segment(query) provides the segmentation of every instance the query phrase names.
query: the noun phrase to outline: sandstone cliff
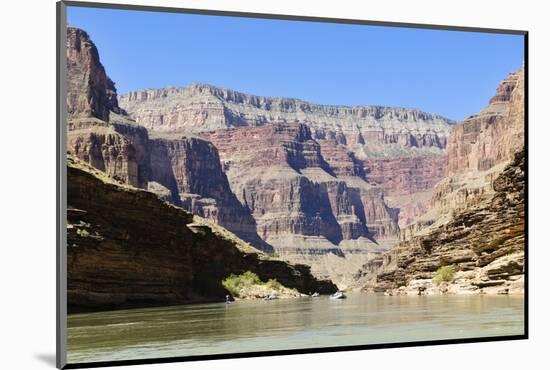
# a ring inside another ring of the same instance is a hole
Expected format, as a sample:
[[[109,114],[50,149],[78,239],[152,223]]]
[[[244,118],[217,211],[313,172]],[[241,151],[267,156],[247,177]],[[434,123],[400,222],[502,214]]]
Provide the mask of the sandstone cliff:
[[[278,254],[291,261],[310,264],[314,273],[333,279],[344,285],[345,277],[374,254],[387,249],[398,236],[397,214],[385,204],[381,189],[366,182],[363,178],[349,174],[338,175],[324,158],[321,145],[312,138],[311,131],[307,125],[296,123],[274,123],[269,125],[202,132],[199,136],[211,142],[218,148],[224,168],[232,188],[242,204],[249,209],[256,222],[258,235],[273,247]]]
[[[486,170],[497,164],[511,159],[515,153],[523,148],[524,142],[524,71],[522,67],[518,72],[512,73],[500,84],[495,95],[490,101],[488,107],[478,114],[470,117],[462,124],[457,126],[450,134],[448,149],[448,171],[450,175],[463,173],[469,171],[481,171]]]
[[[158,136],[171,139],[184,135],[197,135],[213,143],[218,150],[233,193],[254,218],[258,235],[280,254],[291,260],[309,263],[319,275],[341,278],[373,256],[391,247],[397,239],[400,227],[411,222],[428,207],[429,194],[434,185],[444,176],[447,138],[453,122],[442,117],[410,109],[372,106],[352,107],[311,104],[297,99],[260,97],[202,84],[195,84],[186,88],[170,88],[133,92],[119,98],[120,104],[136,122]]]
[[[492,183],[494,193],[489,198],[479,198],[476,204],[454,213],[450,221],[441,226],[413,236],[397,245],[392,251],[380,258],[367,264],[356,277],[367,285],[363,288],[378,291],[386,291],[391,294],[407,294],[468,293],[472,294],[489,293],[509,294],[523,293],[525,213],[524,195],[525,177],[525,151],[517,152],[514,159]],[[452,281],[438,285],[432,281],[435,271],[442,266],[451,266],[456,273]]]
[[[147,153],[144,149],[148,140],[148,132],[123,115],[126,113],[119,108],[114,82],[108,77],[103,66],[100,61],[98,50],[85,31],[68,26],[66,55],[67,61],[67,98],[68,120],[67,124],[68,134],[67,150],[93,166],[104,171],[113,177],[124,181],[134,186],[147,187],[148,172]]]
[[[387,267],[380,255],[396,244],[399,238],[404,244],[415,236],[426,235],[452,220],[453,215],[492,197],[495,193],[493,184],[523,142],[523,72],[518,72],[502,83],[487,109],[459,125],[440,116],[412,109],[371,106],[352,107],[311,104],[297,99],[261,97],[201,84],[188,87],[137,91],[118,97],[112,81],[106,76],[95,47],[83,31],[69,30],[67,58],[73,64],[69,71],[70,89],[68,151],[90,165],[127,184],[154,192],[158,197],[223,226],[263,251],[279,254],[290,261],[309,264],[316,276],[329,277],[344,286],[353,283],[352,274],[369,260],[378,268]]]
[[[150,155],[151,179],[169,189],[177,201],[173,203],[196,215],[209,219],[235,233],[247,241],[252,242],[259,248],[270,253],[274,250],[257,235],[256,223],[248,208],[242,205],[232,191],[226,175],[223,171],[217,149],[210,142],[197,138],[182,137],[169,139],[155,138],[150,141]]]
[[[120,103],[139,124],[154,132],[194,134],[232,128],[255,127],[279,123],[298,123],[306,125],[310,129],[312,138],[319,143],[322,155],[333,173],[337,175],[356,176],[383,187],[385,196],[401,196],[394,199],[393,207],[404,210],[398,216],[401,225],[406,225],[414,220],[420,209],[426,209],[428,204],[417,200],[427,198],[420,193],[429,192],[445,173],[445,158],[448,136],[454,122],[443,117],[411,109],[374,106],[361,106],[353,107],[312,104],[298,99],[254,96],[205,84],[194,84],[188,87],[141,90],[120,97]],[[407,199],[402,195],[411,195]]]
[[[104,121],[109,121],[109,111],[121,112],[116,96],[116,90],[113,81],[108,78],[103,67],[100,62],[98,50],[85,31],[71,27],[67,27],[67,103],[69,118],[84,117],[94,117]]]
[[[87,120],[69,121],[67,139],[67,151],[93,166],[105,172],[112,177],[137,187],[146,187],[149,176],[149,167],[147,151],[138,150],[148,147],[148,134],[145,129],[136,125],[119,124],[109,123],[95,119],[85,119]]]
[[[67,52],[69,89],[67,98],[69,111],[67,151],[73,155],[114,178],[136,187],[153,191],[161,198],[196,214],[213,220],[266,251],[272,251],[271,247],[257,236],[254,220],[247,209],[240,204],[230,188],[226,177],[222,170],[216,148],[203,140],[181,136],[168,139],[159,138],[151,139],[146,128],[136,124],[118,105],[118,99],[114,83],[108,78],[100,61],[96,47],[84,31],[69,27],[67,31]]]
[[[432,217],[444,216],[456,210],[465,208],[476,202],[477,197],[493,192],[492,185],[493,181],[503,169],[507,162],[511,161],[516,153],[524,148],[525,137],[524,132],[524,71],[522,67],[518,72],[511,73],[498,87],[495,95],[490,101],[488,107],[479,113],[470,117],[453,129],[449,138],[447,170],[447,177],[435,186],[431,203],[434,215]]]
[[[77,310],[97,310],[223,300],[226,293],[221,281],[231,273],[255,272],[263,281],[274,278],[287,287],[294,288],[303,293],[314,291],[330,294],[337,289],[331,282],[314,279],[307,266],[290,264],[267,256],[220,227],[160,200],[153,194],[111,179],[101,172],[72,157],[68,157],[68,247],[68,303],[70,312]]]
[[[274,122],[295,122],[306,123],[311,129],[313,138],[317,140],[336,140],[341,144],[359,148],[360,157],[369,156],[399,156],[417,154],[440,154],[446,145],[448,133],[453,122],[440,116],[412,109],[375,106],[359,106],[353,107],[312,104],[298,99],[255,96],[203,84],[194,84],[185,88],[171,88],[136,91],[120,97],[120,103],[139,124],[156,131],[193,133],[230,128],[260,126]]]
[[[522,67],[518,72],[513,73],[499,85],[495,97],[491,99],[487,108],[455,127],[450,134],[448,149],[447,176],[435,186],[428,210],[414,222],[401,231],[400,242],[391,252],[365,265],[356,276],[368,289],[385,290],[395,293],[408,293],[449,291],[454,292],[523,292],[524,224],[524,72]],[[450,264],[458,273],[452,284],[435,287],[430,281],[436,269]]]

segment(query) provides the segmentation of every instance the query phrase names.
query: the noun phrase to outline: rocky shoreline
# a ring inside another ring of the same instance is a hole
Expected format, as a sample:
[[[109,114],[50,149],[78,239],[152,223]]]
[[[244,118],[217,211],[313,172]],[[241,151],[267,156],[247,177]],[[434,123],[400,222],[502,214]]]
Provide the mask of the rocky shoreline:
[[[471,284],[474,279],[473,274],[465,273],[459,273],[455,282],[451,283],[436,284],[430,279],[416,279],[409,281],[407,285],[392,289],[385,290],[383,294],[390,296],[413,295],[443,295],[447,294],[452,295],[524,295],[524,279],[523,275],[513,277],[509,279],[509,284],[505,285],[487,286],[481,288],[477,285]]]

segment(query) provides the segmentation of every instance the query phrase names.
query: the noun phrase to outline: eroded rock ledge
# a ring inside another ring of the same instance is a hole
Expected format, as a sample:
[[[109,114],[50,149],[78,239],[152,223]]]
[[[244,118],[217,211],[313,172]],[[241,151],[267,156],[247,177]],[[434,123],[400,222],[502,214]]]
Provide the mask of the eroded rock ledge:
[[[314,279],[308,266],[291,264],[265,255],[226,230],[205,220],[195,217],[182,209],[162,201],[153,193],[124,184],[74,158],[68,157],[68,250],[67,266],[68,270],[67,291],[69,313],[81,310],[101,310],[134,307],[157,306],[223,300],[226,293],[221,281],[232,273],[255,272],[262,280],[275,279],[288,288],[294,288],[303,294],[313,291],[327,294],[336,291],[336,287],[331,281]]]
[[[470,293],[475,294],[491,293],[506,294],[521,294],[524,290],[525,207],[524,203],[525,171],[525,150],[516,153],[513,160],[493,182],[493,196],[486,198],[479,198],[478,204],[465,210],[455,212],[449,222],[432,230],[428,233],[401,242],[391,252],[376,260],[369,262],[357,276],[358,280],[367,279],[364,290],[385,291],[390,294]],[[438,285],[432,281],[435,271],[442,266],[452,266],[456,273],[452,282]]]

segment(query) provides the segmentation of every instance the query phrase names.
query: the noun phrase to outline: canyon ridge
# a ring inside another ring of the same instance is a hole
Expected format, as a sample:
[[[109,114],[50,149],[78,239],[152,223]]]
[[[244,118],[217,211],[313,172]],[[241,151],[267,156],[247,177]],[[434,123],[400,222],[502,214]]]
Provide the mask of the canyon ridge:
[[[250,270],[306,293],[310,291],[331,292],[343,288],[384,291],[390,294],[523,292],[524,238],[524,70],[511,73],[498,87],[487,108],[461,122],[414,109],[396,107],[319,105],[292,98],[255,96],[200,83],[186,87],[139,90],[120,96],[100,61],[99,52],[84,30],[67,28],[69,196],[69,243],[85,247],[69,248],[69,277],[75,284],[68,289],[78,307],[94,307],[104,302],[121,307],[159,302],[179,303],[209,299],[207,291],[223,296],[223,288],[216,283],[231,272]],[[101,249],[115,265],[103,265],[102,275],[94,275],[95,283],[135,278],[137,271],[147,270],[154,282],[150,287],[145,280],[123,292],[110,290],[113,284],[106,284],[104,292],[91,294],[85,282],[93,274],[92,263],[102,257],[96,253]],[[436,286],[431,279],[441,266],[452,266],[458,275],[453,283]],[[134,254],[130,240],[143,240],[136,265],[115,264]],[[108,214],[113,214],[122,230],[95,227]],[[172,248],[153,252],[154,239]],[[161,293],[154,293],[155,283],[164,287]]]

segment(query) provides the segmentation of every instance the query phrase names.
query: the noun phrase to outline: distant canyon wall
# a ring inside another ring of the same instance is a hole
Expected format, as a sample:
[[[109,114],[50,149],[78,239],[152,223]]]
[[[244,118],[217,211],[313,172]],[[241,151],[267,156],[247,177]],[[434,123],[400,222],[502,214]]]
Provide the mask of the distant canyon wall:
[[[303,123],[309,125],[314,140],[336,140],[339,144],[366,149],[359,157],[371,155],[393,155],[407,153],[406,147],[419,154],[438,153],[445,149],[448,135],[453,122],[441,116],[412,109],[375,106],[360,106],[354,107],[321,105],[290,98],[278,98],[255,96],[204,84],[195,84],[184,88],[170,88],[136,91],[119,97],[120,103],[138,123],[149,129],[162,132],[195,133],[230,128],[263,126],[274,122]]]
[[[310,128],[312,139],[319,143],[323,157],[337,176],[358,176],[373,184],[383,187],[385,195],[407,195],[429,191],[445,174],[445,156],[449,132],[455,123],[441,116],[407,108],[372,106],[358,106],[354,107],[313,104],[298,99],[256,96],[203,84],[194,84],[188,87],[141,90],[129,93],[120,97],[120,103],[138,123],[152,131],[168,134],[194,134],[234,128],[256,127],[278,123],[290,123],[303,124]],[[398,221],[402,225],[408,224],[416,211],[409,206],[410,200],[396,203],[396,208],[404,208]]]
[[[447,136],[455,123],[440,116],[411,109],[370,106],[358,107],[328,106],[309,103],[295,99],[259,97],[202,84],[195,84],[186,88],[170,88],[133,92],[119,98],[120,104],[130,117],[156,136],[172,140],[183,135],[196,136],[213,143],[217,149],[232,191],[254,219],[258,236],[278,253],[293,261],[311,264],[314,272],[321,276],[349,275],[368,259],[391,247],[397,240],[401,226],[408,224],[426,207],[429,197],[425,196],[445,174]],[[387,196],[394,196],[391,205],[385,200]],[[330,255],[340,258],[336,264]]]

